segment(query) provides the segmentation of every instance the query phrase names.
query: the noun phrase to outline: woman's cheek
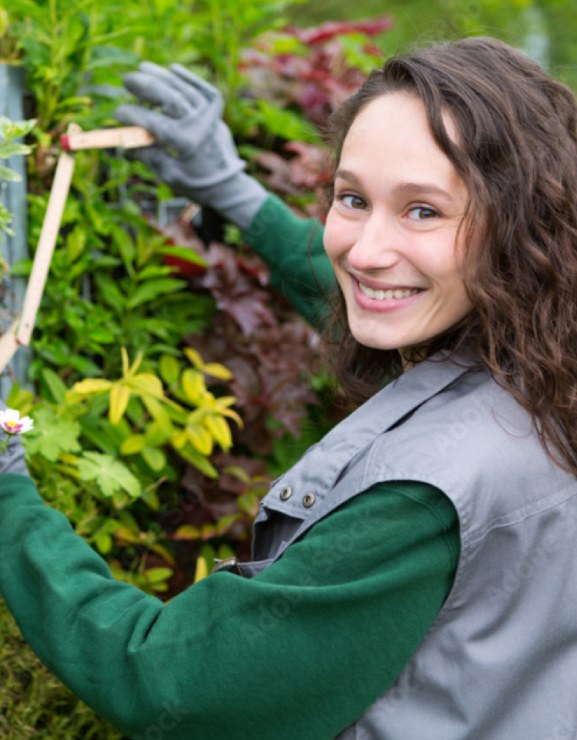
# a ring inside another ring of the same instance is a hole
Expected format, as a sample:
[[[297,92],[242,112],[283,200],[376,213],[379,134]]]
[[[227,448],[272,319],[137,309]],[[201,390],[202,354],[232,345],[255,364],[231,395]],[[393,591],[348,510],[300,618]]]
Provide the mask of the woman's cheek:
[[[329,258],[333,261],[349,248],[353,236],[351,233],[353,227],[332,208],[327,215],[324,232],[324,248]]]

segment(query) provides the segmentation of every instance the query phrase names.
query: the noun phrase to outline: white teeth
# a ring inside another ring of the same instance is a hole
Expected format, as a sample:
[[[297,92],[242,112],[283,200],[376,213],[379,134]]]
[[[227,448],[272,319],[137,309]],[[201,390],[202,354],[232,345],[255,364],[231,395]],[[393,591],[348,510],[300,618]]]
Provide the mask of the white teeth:
[[[397,289],[375,290],[368,287],[359,282],[360,291],[368,297],[377,300],[387,300],[407,298],[416,294],[420,291],[417,289]]]

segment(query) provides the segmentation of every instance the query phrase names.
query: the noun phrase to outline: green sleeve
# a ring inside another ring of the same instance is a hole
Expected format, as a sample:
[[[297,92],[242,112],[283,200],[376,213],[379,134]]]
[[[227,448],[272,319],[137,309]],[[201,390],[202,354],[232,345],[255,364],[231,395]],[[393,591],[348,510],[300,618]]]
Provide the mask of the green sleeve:
[[[216,740],[329,740],[353,721],[396,679],[433,621],[450,588],[458,554],[458,530],[453,505],[435,488],[413,483],[383,484],[360,495],[314,526],[306,536],[289,548],[280,560],[251,580],[221,571],[206,578],[166,603],[114,579],[104,561],[74,533],[63,515],[42,503],[30,479],[13,474],[0,476],[0,589],[28,641],[43,661],[88,704],[131,737]]]
[[[271,284],[285,295],[295,308],[312,325],[320,325],[325,318],[330,297],[336,284],[334,273],[323,246],[323,225],[317,220],[300,218],[277,196],[269,195],[243,236],[258,254],[268,263],[271,273]]]

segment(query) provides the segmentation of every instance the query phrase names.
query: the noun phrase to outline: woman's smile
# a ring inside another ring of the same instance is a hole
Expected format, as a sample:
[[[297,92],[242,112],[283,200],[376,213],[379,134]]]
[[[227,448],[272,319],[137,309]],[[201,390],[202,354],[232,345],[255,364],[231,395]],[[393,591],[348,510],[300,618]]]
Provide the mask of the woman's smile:
[[[353,282],[355,298],[361,307],[368,311],[389,311],[398,310],[410,304],[411,300],[422,293],[423,289],[396,286],[378,287],[372,287],[365,283],[351,276]]]

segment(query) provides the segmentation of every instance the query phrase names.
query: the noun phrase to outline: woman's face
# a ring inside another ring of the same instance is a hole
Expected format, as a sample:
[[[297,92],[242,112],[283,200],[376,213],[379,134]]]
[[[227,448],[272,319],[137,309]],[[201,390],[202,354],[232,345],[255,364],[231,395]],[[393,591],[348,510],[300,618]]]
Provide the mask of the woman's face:
[[[371,348],[400,350],[424,344],[462,319],[472,308],[458,269],[462,250],[458,232],[467,203],[467,189],[449,159],[439,148],[429,130],[424,106],[418,98],[402,91],[377,97],[358,114],[345,139],[334,183],[334,198],[326,223],[324,243],[345,299],[350,330],[358,342]],[[445,121],[449,135],[456,136],[451,120]]]

